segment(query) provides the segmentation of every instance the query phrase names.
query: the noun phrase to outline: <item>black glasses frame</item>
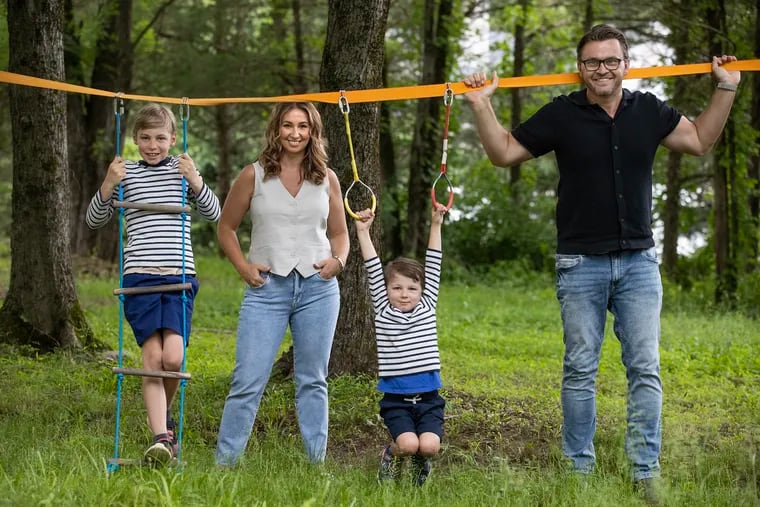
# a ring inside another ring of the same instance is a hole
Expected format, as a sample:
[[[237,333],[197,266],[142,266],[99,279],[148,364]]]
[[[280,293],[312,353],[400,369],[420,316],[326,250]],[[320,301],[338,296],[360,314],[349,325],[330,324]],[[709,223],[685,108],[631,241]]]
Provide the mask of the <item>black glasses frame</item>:
[[[592,58],[584,60],[581,60],[581,62],[587,70],[592,71],[598,70],[602,64],[609,70],[617,70],[622,62],[627,61],[627,58],[610,57],[602,60]]]

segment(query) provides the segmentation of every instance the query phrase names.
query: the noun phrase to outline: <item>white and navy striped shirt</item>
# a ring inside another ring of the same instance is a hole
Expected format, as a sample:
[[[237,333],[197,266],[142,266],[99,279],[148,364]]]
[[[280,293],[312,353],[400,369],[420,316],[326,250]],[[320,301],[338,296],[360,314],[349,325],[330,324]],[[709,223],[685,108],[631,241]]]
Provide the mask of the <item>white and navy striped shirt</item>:
[[[385,377],[412,374],[440,370],[440,359],[437,339],[436,310],[440,279],[442,254],[439,250],[427,249],[424,267],[425,273],[425,286],[419,303],[409,312],[403,312],[390,305],[382,266],[378,257],[366,260],[365,264],[368,274],[368,282],[375,313],[375,326],[378,357],[378,376]]]
[[[124,208],[127,238],[123,253],[125,273],[155,273],[157,269],[172,271],[179,275],[183,268],[183,243],[184,247],[184,273],[195,274],[195,270],[190,231],[191,214],[169,213]],[[170,156],[154,167],[143,162],[126,161],[126,174],[121,183],[123,191],[124,202],[182,206],[182,176],[178,171],[178,157]],[[218,220],[220,213],[219,199],[205,183],[198,197],[190,186],[186,184],[185,205],[194,204],[201,217],[210,221]],[[111,200],[119,200],[118,186],[107,200],[102,200],[99,189],[91,200],[86,217],[87,226],[94,229],[104,226],[115,212]]]

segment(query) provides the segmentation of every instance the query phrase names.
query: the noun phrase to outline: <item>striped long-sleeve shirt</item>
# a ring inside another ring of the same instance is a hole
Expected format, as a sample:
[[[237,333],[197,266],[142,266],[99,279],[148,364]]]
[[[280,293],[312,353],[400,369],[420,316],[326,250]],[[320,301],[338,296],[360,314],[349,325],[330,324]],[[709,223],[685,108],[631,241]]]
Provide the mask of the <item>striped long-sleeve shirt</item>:
[[[364,261],[368,274],[368,280],[375,313],[375,323],[378,358],[378,376],[386,377],[412,374],[440,370],[440,359],[437,339],[436,310],[440,279],[442,252],[438,250],[427,249],[425,261],[425,286],[419,303],[409,312],[403,312],[391,306],[388,297],[382,266],[378,257]]]
[[[158,269],[172,271],[178,274],[182,272],[184,259],[184,271],[188,274],[195,274],[195,270],[190,231],[191,213],[170,213],[129,209],[124,209],[127,238],[123,253],[125,273],[154,273]],[[182,206],[182,175],[177,171],[178,157],[170,156],[155,167],[141,162],[126,161],[126,175],[122,181],[123,196],[120,200],[133,203],[145,203],[178,206]],[[218,220],[220,213],[219,199],[205,183],[198,196],[187,183],[185,205],[194,204],[201,217],[210,221]],[[86,217],[87,226],[94,229],[104,226],[115,212],[111,202],[119,199],[118,186],[109,198],[104,200],[98,190],[91,200]]]

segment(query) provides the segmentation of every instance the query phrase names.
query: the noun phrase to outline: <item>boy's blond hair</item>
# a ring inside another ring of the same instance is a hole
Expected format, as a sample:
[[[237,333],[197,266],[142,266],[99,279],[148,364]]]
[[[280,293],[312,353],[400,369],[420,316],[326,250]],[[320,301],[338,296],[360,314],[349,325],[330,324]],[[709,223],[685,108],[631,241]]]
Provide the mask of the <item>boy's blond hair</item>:
[[[148,103],[137,111],[134,122],[132,134],[134,139],[136,139],[140,130],[156,128],[167,128],[171,134],[174,134],[176,129],[176,120],[174,114],[169,108],[157,103]]]

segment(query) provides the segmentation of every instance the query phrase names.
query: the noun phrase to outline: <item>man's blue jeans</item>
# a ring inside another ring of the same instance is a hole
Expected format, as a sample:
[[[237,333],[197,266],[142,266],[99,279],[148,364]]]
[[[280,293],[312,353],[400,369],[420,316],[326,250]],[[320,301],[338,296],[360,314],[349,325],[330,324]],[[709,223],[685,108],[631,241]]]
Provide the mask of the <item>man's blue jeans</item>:
[[[561,398],[563,414],[562,441],[563,453],[572,460],[575,471],[589,474],[596,463],[593,440],[596,422],[595,384],[608,309],[614,317],[614,331],[621,344],[622,358],[628,380],[627,409],[626,453],[632,463],[634,480],[660,476],[659,458],[661,440],[662,388],[659,367],[660,312],[662,301],[662,286],[655,248],[598,255],[556,254],[557,293],[562,315],[565,349]]]
[[[216,462],[220,465],[234,465],[243,454],[251,433],[261,399],[269,378],[274,360],[289,325],[291,331],[294,353],[295,400],[299,426],[309,460],[314,463],[324,461],[328,435],[328,400],[327,379],[329,358],[340,305],[339,289],[337,279],[324,280],[318,273],[306,278],[294,271],[286,277],[264,273],[265,283],[259,287],[246,289],[240,311],[236,347],[236,359],[230,392],[226,400],[220,427],[216,452]]]

